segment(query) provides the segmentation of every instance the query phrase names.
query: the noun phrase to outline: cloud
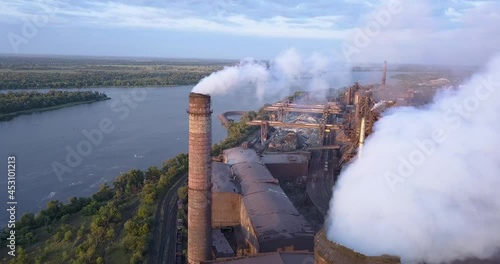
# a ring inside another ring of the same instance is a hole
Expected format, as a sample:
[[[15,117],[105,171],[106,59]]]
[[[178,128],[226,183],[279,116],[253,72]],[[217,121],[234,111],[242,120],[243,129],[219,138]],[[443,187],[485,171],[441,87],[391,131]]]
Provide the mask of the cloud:
[[[392,17],[391,22],[375,37],[370,39],[370,44],[352,57],[353,62],[368,62],[388,60],[393,63],[410,62],[426,64],[430,63],[447,64],[472,64],[479,65],[485,63],[491,56],[497,52],[500,45],[500,3],[493,1],[485,1],[477,2],[458,0],[444,3],[440,1],[424,0],[420,1],[402,1],[403,10],[401,14]],[[359,25],[361,30],[373,19],[373,15],[366,15]]]
[[[460,18],[464,15],[461,13],[457,12],[454,8],[450,7],[445,11],[445,15],[451,19],[453,21],[460,21]]]
[[[47,32],[61,32],[65,30],[78,30],[83,33],[95,30],[111,30],[118,29],[131,32],[129,39],[137,37],[133,32],[145,31],[156,32],[168,32],[170,37],[178,33],[185,34],[212,33],[221,34],[220,42],[227,42],[228,36],[249,40],[247,46],[254,46],[264,40],[281,39],[280,49],[295,46],[300,43],[311,51],[320,45],[322,51],[334,54],[342,61],[342,47],[340,43],[351,43],[358,30],[363,28],[374,19],[374,14],[393,0],[341,0],[333,2],[325,0],[310,1],[300,0],[265,0],[257,1],[223,0],[204,1],[194,0],[144,1],[127,0],[115,1],[82,0],[69,2],[61,0],[2,0],[0,12],[0,31],[12,31],[12,24],[24,24],[25,18],[41,12],[41,4],[53,8]],[[373,62],[387,60],[393,63],[403,62],[461,64],[482,64],[500,45],[500,2],[484,0],[480,1],[464,0],[436,1],[427,0],[415,1],[401,1],[404,8],[402,13],[393,17],[390,23],[382,29],[381,33],[371,39],[371,43],[358,54],[351,57],[349,62]],[[271,56],[266,47],[260,46],[251,51],[252,56],[258,56],[255,51]],[[247,57],[249,52],[239,51]],[[150,38],[143,41],[155,41]]]
[[[279,3],[271,4],[267,12],[256,12],[265,6],[243,6],[235,1],[221,1],[194,3],[197,1],[189,1],[183,2],[173,1],[167,6],[154,6],[142,5],[120,2],[108,2],[84,1],[77,4],[70,4],[60,1],[53,1],[46,4],[58,7],[55,14],[59,21],[59,26],[80,26],[134,28],[198,31],[225,33],[239,35],[320,39],[341,39],[346,36],[347,30],[336,26],[343,18],[339,15],[315,15],[309,14],[301,7],[286,8],[284,13],[289,15],[283,16],[278,10],[284,6]],[[37,11],[32,9],[33,3],[25,2],[5,1],[5,9],[12,12],[4,12],[4,16],[18,19],[22,16],[30,16]]]

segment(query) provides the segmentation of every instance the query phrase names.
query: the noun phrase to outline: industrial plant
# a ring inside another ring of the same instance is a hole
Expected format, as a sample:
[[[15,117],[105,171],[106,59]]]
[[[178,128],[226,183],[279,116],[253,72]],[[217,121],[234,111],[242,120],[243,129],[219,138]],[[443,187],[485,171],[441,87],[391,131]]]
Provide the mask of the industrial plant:
[[[420,94],[412,90],[399,89],[386,83],[386,63],[384,63],[383,77],[380,84],[364,86],[357,83],[341,91],[335,90],[322,102],[306,93],[264,107],[260,116],[246,123],[258,127],[254,136],[249,137],[241,146],[223,150],[220,156],[211,157],[211,96],[192,92],[189,97],[189,150],[187,262],[191,264],[208,263],[319,263],[401,263],[398,256],[365,256],[328,239],[323,228],[324,218],[328,210],[334,184],[343,166],[362,155],[364,140],[372,132],[373,126],[385,109],[399,105],[414,105],[430,99],[433,94]],[[220,121],[226,126],[231,122],[230,117],[244,114],[238,110],[219,114]],[[288,192],[293,189],[304,190],[304,193]],[[298,200],[305,201],[311,205],[294,203]],[[316,215],[307,213],[315,210]]]

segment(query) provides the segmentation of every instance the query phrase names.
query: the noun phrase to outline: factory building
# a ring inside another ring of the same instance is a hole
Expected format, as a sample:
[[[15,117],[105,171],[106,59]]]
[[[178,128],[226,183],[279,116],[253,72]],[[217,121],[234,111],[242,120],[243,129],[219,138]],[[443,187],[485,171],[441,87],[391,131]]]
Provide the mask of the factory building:
[[[191,264],[212,263],[232,263],[237,264],[258,263],[309,264],[316,263],[365,264],[400,263],[399,257],[387,256],[372,257],[360,254],[327,239],[324,229],[315,236],[312,228],[298,211],[279,185],[280,181],[293,181],[307,175],[309,157],[299,154],[269,154],[261,157],[252,149],[239,147],[223,150],[222,162],[213,162],[210,155],[211,147],[211,121],[210,96],[201,94],[191,93],[189,97],[189,163],[188,186],[188,233],[187,262]],[[347,103],[360,104],[364,96],[355,89],[350,89],[346,95]],[[356,106],[355,115],[360,116],[369,108]],[[364,107],[371,102],[363,102]]]
[[[267,168],[269,170],[273,177],[277,178],[281,182],[295,182],[303,180],[308,174],[308,166],[309,162],[307,157],[305,155],[297,154],[291,154],[288,153],[284,154],[269,154],[262,156],[262,160]]]
[[[291,251],[312,251],[314,233],[311,227],[299,213],[280,186],[278,180],[274,178],[254,150],[241,148],[232,148],[223,151],[224,163],[214,162],[212,166],[212,228],[235,227],[235,232],[241,232],[240,236],[244,243],[238,245],[238,255],[251,255],[264,252]]]
[[[340,264],[400,264],[401,260],[400,257],[388,255],[376,256],[366,256],[342,245],[331,241],[326,237],[325,229],[323,229],[315,236],[314,243],[314,253],[310,252],[283,252],[263,253],[251,256],[227,258],[204,262],[205,263],[236,264],[333,264],[331,263]]]
[[[223,163],[217,162],[212,162],[212,228],[222,228],[240,225],[241,192],[230,171],[230,167]]]
[[[205,262],[208,263],[213,263],[236,264],[314,264],[314,258],[313,253],[289,252],[274,252],[272,253],[264,253],[253,256],[243,257],[239,257],[231,258],[217,261]]]

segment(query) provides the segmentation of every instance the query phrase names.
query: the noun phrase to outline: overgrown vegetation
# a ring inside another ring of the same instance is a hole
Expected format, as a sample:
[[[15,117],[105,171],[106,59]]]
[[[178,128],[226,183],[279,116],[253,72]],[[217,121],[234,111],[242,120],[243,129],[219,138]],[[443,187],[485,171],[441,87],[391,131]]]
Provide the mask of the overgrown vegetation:
[[[146,59],[142,60],[111,58],[72,58],[68,57],[54,58],[3,57],[0,62],[0,89],[58,88],[110,87],[115,86],[123,87],[130,86],[152,86],[187,85],[196,83],[202,78],[230,63],[226,61],[222,61]]]
[[[176,72],[152,71],[141,70],[137,72],[103,71],[49,72],[0,72],[0,89],[20,89],[53,88],[75,88],[98,87],[116,87],[139,86],[161,86],[184,85],[194,84],[204,77],[210,74],[212,71],[191,72],[187,71]]]
[[[228,129],[228,136],[222,141],[218,144],[214,144],[211,152],[212,156],[217,156],[222,154],[222,150],[238,146],[246,140],[251,134],[260,128],[256,126],[250,126],[245,123],[254,119],[262,117],[263,112],[262,108],[258,113],[251,111],[244,113],[241,118],[240,122],[236,122],[230,121]]]
[[[9,261],[10,257],[2,259],[2,263],[143,263],[147,258],[148,245],[152,236],[151,232],[157,200],[160,194],[168,190],[175,181],[187,172],[188,162],[188,154],[181,154],[165,162],[161,170],[155,167],[150,167],[147,171],[137,170],[132,170],[117,177],[112,187],[106,184],[102,185],[99,191],[91,197],[85,198],[71,198],[67,204],[56,201],[50,201],[46,209],[36,215],[32,213],[25,213],[16,224],[16,242],[18,247],[16,257]],[[6,257],[7,228],[0,233],[2,251]]]
[[[181,246],[181,252],[183,260],[187,260],[187,248],[186,250],[187,244],[187,214],[188,216],[187,208],[188,200],[188,187],[189,186],[185,185],[178,189],[178,195],[179,199],[183,205],[182,207],[178,209],[177,216],[178,222],[180,218],[181,223],[178,223],[178,232],[182,232]],[[181,224],[181,230],[179,230],[179,224]]]
[[[28,92],[16,92],[0,93],[0,116],[22,112],[27,112],[39,109],[39,110],[75,103],[99,101],[109,99],[106,94],[95,91],[57,91],[51,90],[51,91],[44,93],[34,91]]]

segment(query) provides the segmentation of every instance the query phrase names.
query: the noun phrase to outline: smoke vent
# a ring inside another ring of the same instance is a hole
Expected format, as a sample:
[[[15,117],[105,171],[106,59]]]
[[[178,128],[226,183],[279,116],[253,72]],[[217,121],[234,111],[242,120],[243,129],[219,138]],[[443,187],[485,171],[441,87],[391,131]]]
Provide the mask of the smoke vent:
[[[188,184],[188,245],[187,256],[189,264],[198,264],[211,258],[212,239],[211,228],[211,160],[210,152],[211,150],[211,99],[209,95],[190,93],[189,98],[189,161]]]

